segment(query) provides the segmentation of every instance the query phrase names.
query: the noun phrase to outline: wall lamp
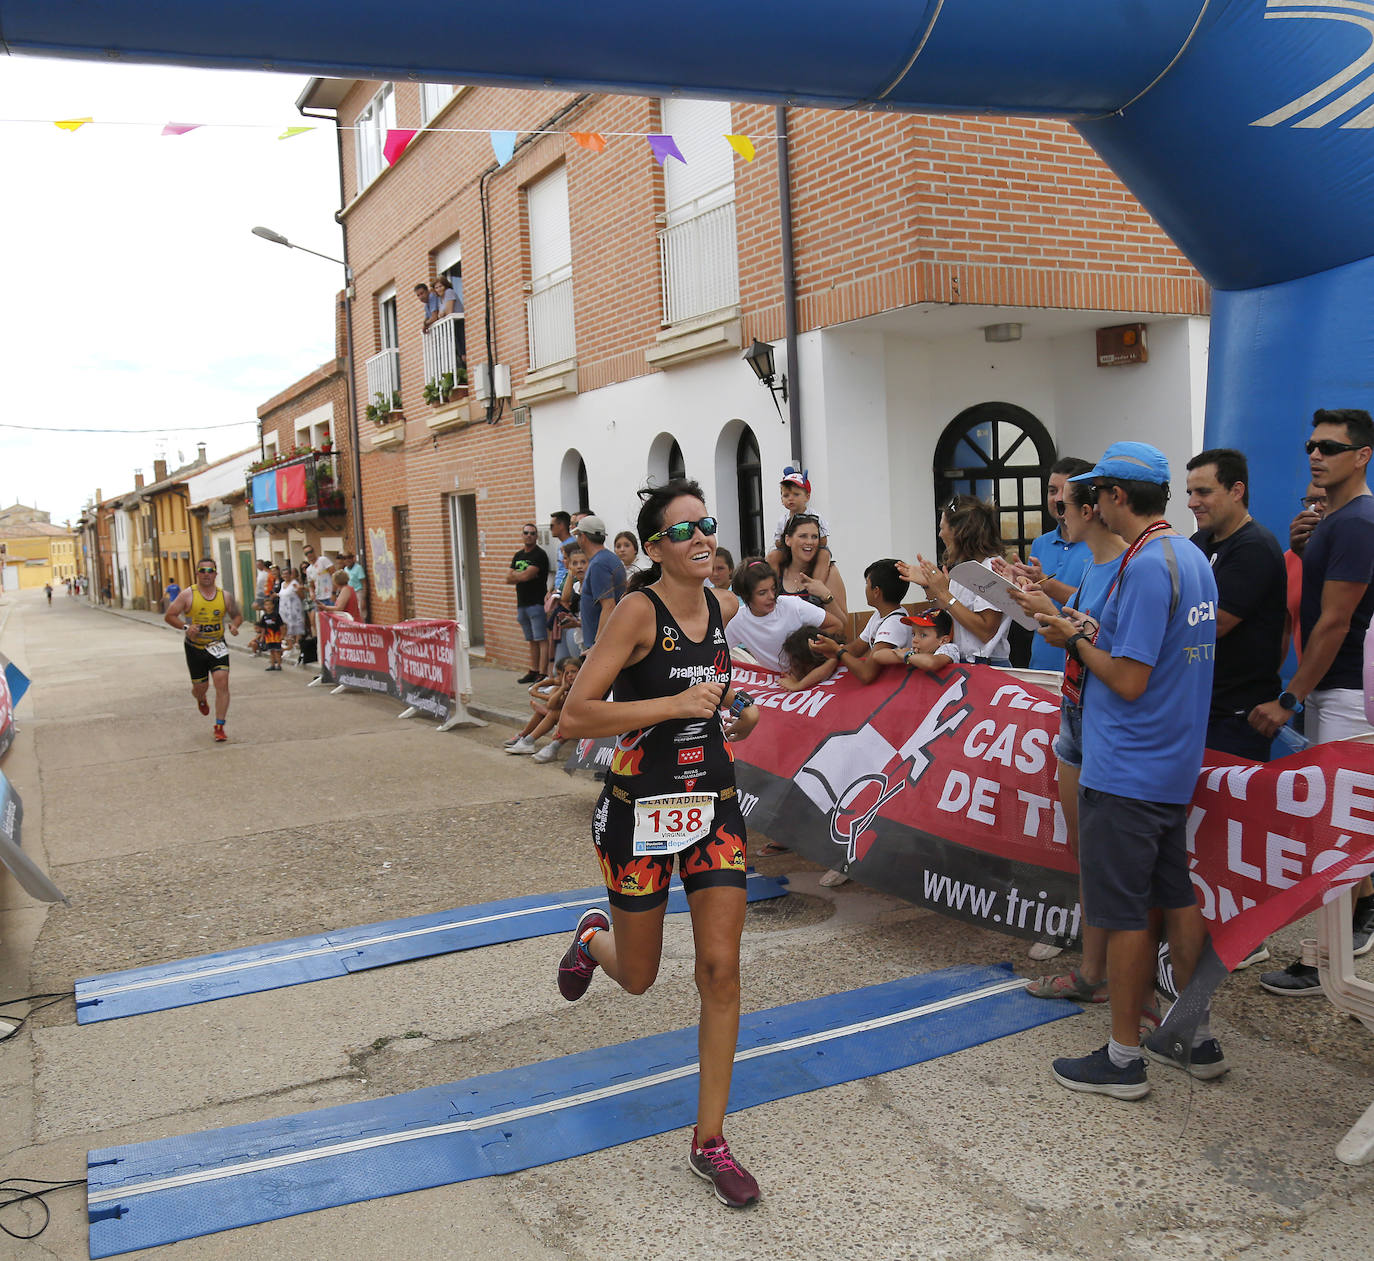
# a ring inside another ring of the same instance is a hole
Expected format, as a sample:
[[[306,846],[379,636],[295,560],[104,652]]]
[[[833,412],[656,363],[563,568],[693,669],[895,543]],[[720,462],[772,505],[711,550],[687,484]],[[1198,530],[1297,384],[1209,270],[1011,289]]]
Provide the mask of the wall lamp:
[[[779,384],[775,384],[776,375],[773,345],[755,339],[749,349],[744,352],[743,357],[759,380],[770,390],[780,418],[783,418],[778,398],[779,394],[784,402],[788,400],[787,377],[783,373]]]

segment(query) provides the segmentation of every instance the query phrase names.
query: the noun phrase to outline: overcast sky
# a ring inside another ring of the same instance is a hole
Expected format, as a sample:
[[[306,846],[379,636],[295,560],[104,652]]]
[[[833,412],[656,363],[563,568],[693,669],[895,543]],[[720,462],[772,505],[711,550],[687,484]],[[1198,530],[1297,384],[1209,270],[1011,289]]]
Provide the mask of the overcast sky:
[[[154,457],[193,459],[200,440],[213,460],[256,443],[256,406],[333,356],[333,296],[342,285],[342,267],[252,237],[250,227],[261,223],[312,249],[342,258],[334,129],[329,122],[287,141],[275,138],[287,127],[307,124],[293,104],[307,80],[296,76],[0,57],[0,125],[7,171],[0,215],[5,300],[0,305],[0,423],[114,429],[157,428],[143,435],[34,433],[0,427],[0,507],[19,501],[50,511],[54,523],[75,518],[98,487],[107,496],[132,488],[135,468],[151,479]],[[203,128],[182,136],[160,136],[165,122],[264,125]],[[69,134],[49,120],[85,116],[97,121]],[[235,427],[196,432],[196,428],[234,422]]]

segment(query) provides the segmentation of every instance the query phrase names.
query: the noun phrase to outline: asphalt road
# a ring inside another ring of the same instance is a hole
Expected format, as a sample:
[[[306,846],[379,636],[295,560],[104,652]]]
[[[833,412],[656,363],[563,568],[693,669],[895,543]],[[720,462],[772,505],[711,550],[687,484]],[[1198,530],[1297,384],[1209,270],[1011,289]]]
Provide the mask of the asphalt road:
[[[1374,1232],[1374,1165],[1352,1170],[1334,1160],[1334,1146],[1374,1097],[1374,1036],[1318,999],[1272,999],[1243,973],[1222,989],[1214,1022],[1234,1071],[1211,1084],[1156,1066],[1149,1098],[1134,1104],[1067,1093],[1049,1077],[1050,1058],[1089,1051],[1107,1039],[1105,1008],[896,1072],[749,1110],[731,1118],[727,1134],[764,1189],[758,1207],[731,1213],[685,1170],[687,1130],[516,1174],[353,1205],[154,1249],[157,1258],[491,1258],[810,1257],[1022,1259],[1319,1258],[1367,1255]],[[177,637],[57,594],[50,609],[38,594],[0,599],[0,648],[34,679],[4,771],[24,796],[26,845],[73,900],[71,907],[39,907],[0,872],[0,997],[69,988],[78,976],[499,898],[595,884],[588,826],[596,785],[502,753],[507,727],[436,734],[432,723],[398,722],[392,701],[306,688],[305,672],[272,673],[236,654],[228,745],[217,747],[192,703]],[[659,983],[636,1000],[598,976],[584,1001],[564,1004],[553,983],[562,938],[535,939],[194,1007],[78,1028],[68,999],[0,1046],[0,1176],[82,1177],[86,1150],[380,1097],[693,1024],[690,926],[671,919]],[[786,854],[757,862],[762,872],[789,872],[795,892],[780,906],[751,908],[744,943],[744,1008],[754,1010],[956,964],[1013,960],[1030,975],[1022,944],[939,918],[858,886],[820,889],[817,869]],[[58,1192],[47,1232],[29,1244],[0,1237],[0,1257],[86,1258],[84,1197]],[[19,1207],[0,1216],[14,1230],[39,1219]],[[1297,926],[1276,938],[1281,953],[1297,945]]]

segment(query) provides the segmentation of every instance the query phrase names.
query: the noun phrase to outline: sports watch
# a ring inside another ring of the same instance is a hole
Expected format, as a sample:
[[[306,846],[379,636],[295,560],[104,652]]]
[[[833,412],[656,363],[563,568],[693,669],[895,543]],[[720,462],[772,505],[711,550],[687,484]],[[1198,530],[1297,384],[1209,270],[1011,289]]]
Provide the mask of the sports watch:
[[[1278,695],[1277,702],[1281,708],[1288,710],[1294,713],[1302,713],[1304,706],[1291,691],[1285,690]]]
[[[754,698],[745,693],[737,691],[735,697],[730,706],[730,711],[731,715],[737,718],[742,714],[744,710],[755,704]]]

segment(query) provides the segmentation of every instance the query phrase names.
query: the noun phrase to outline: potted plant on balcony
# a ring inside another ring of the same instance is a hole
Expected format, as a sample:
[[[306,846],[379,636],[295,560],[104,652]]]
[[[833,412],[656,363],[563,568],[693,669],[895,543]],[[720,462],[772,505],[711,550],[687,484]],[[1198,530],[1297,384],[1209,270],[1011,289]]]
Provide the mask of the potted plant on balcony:
[[[467,374],[466,369],[460,367],[456,375],[452,372],[445,372],[436,380],[432,379],[426,383],[424,394],[426,402],[433,406],[440,406],[466,395]]]
[[[389,398],[385,392],[379,391],[374,395],[374,402],[368,405],[366,411],[367,419],[380,425],[389,424],[393,417],[399,418],[401,407],[401,399],[399,391],[393,391]]]

